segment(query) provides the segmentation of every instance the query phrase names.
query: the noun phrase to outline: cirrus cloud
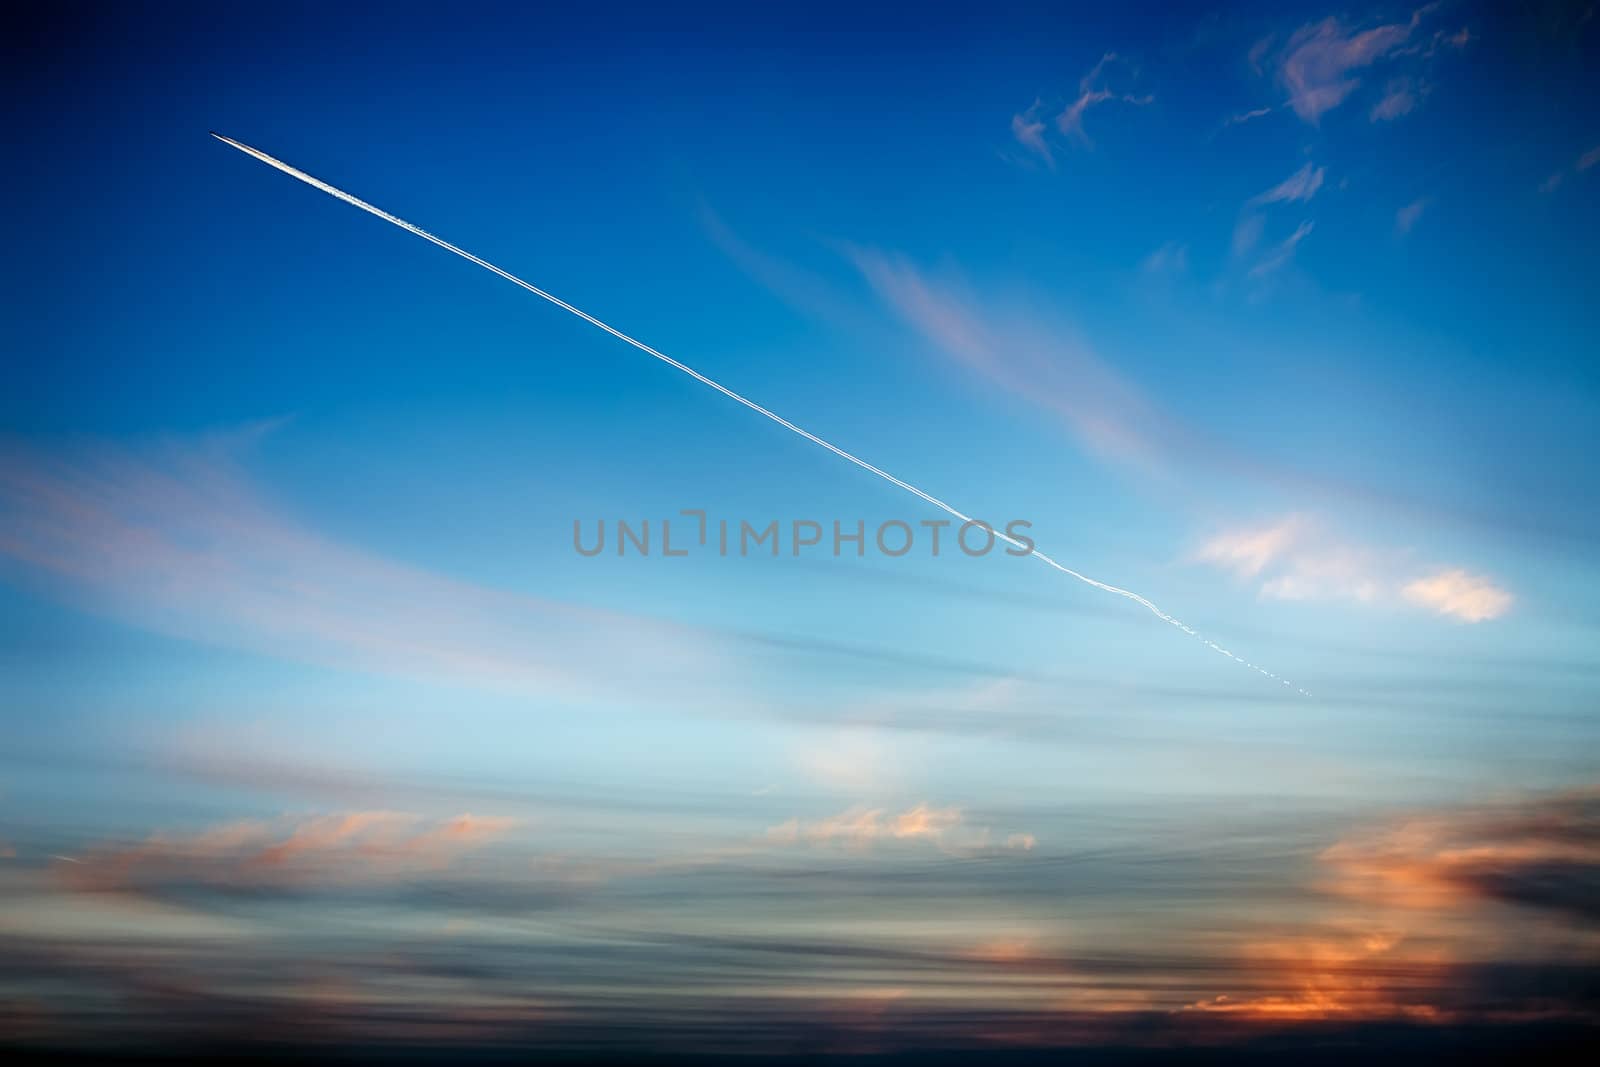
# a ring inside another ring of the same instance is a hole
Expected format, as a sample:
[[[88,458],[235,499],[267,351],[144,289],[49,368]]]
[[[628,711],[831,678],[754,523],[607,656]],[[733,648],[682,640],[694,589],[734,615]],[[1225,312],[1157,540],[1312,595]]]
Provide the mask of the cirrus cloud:
[[[1428,69],[1428,61],[1445,49],[1462,50],[1475,38],[1465,26],[1454,32],[1439,30],[1419,41],[1414,39],[1421,24],[1439,5],[1430,3],[1414,11],[1408,19],[1362,29],[1334,16],[1299,27],[1269,61],[1270,39],[1257,42],[1250,54],[1251,65],[1260,73],[1271,70],[1279,86],[1287,93],[1287,104],[1303,120],[1316,126],[1323,115],[1339,106],[1360,88],[1363,71],[1382,65],[1412,70],[1419,75]],[[1371,122],[1392,121],[1412,111],[1429,86],[1419,77],[1405,74],[1389,79],[1383,96],[1368,113]]]
[[[1106,52],[1079,81],[1078,95],[1054,117],[1053,124],[1060,133],[1083,148],[1092,149],[1093,143],[1085,129],[1084,122],[1086,113],[1102,104],[1113,102],[1142,106],[1153,102],[1154,96],[1112,87],[1113,82],[1125,83],[1132,80],[1134,73],[1131,64],[1115,52]],[[1045,139],[1046,124],[1040,116],[1044,110],[1044,103],[1037,98],[1030,107],[1012,117],[1011,128],[1013,137],[1019,144],[1040,156],[1053,168],[1054,158],[1050,143]]]

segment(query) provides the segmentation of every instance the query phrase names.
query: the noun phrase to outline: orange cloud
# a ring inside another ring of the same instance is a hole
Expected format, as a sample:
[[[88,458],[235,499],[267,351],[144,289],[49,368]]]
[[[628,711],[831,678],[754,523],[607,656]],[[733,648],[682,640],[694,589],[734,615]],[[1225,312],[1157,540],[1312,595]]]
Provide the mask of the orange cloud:
[[[835,815],[812,821],[793,819],[769,828],[764,835],[767,841],[780,844],[806,843],[838,846],[853,851],[863,851],[879,843],[898,841],[927,841],[946,851],[973,851],[987,848],[990,834],[987,827],[974,828],[967,825],[959,808],[935,808],[924,802],[898,814],[891,814],[880,808],[854,807]],[[1031,834],[1012,834],[1006,840],[1006,850],[1030,851],[1035,843]]]
[[[515,824],[513,819],[465,814],[437,823],[409,813],[365,811],[293,819],[233,822],[186,836],[156,835],[134,846],[98,848],[57,869],[70,887],[85,891],[138,891],[172,885],[203,885],[222,888],[356,883],[406,877],[447,867],[463,854],[505,833]]]
[[[1593,892],[1600,869],[1600,789],[1588,789],[1522,803],[1510,803],[1409,820],[1395,827],[1340,841],[1320,856],[1332,874],[1325,887],[1339,895],[1386,907],[1419,910],[1462,908],[1491,902],[1516,904],[1574,914],[1600,916]]]
[[[1242,955],[1251,988],[1271,990],[1240,995],[1222,994],[1187,1005],[1184,1011],[1229,1014],[1260,1020],[1302,1021],[1407,1019],[1436,1022],[1442,1011],[1432,1002],[1441,986],[1446,986],[1453,961],[1442,948],[1409,945],[1402,936],[1376,929],[1362,932],[1292,935],[1265,940],[1249,945]]]
[[[1403,1020],[1440,1022],[1481,1017],[1486,1001],[1507,1018],[1578,1011],[1571,1002],[1502,1003],[1504,997],[1482,997],[1473,966],[1518,955],[1506,949],[1507,942],[1548,939],[1552,929],[1572,945],[1573,960],[1589,960],[1596,945],[1580,931],[1600,913],[1593,890],[1600,870],[1600,790],[1590,790],[1418,816],[1348,836],[1318,855],[1323,874],[1316,886],[1333,901],[1309,928],[1250,939],[1239,954],[1236,987],[1188,1005],[1184,1011],[1234,1015],[1257,1020]],[[1561,962],[1564,954],[1546,952],[1547,961]]]

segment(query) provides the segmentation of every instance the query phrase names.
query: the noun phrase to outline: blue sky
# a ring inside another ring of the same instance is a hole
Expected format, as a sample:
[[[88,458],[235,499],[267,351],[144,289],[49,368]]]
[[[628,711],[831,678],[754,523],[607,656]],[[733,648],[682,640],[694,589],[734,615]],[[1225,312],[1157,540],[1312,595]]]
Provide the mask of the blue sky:
[[[7,1003],[38,1000],[39,975],[76,952],[112,962],[43,1002],[45,1040],[160,947],[195,1004],[117,1030],[168,1037],[208,1007],[203,988],[324,1008],[333,982],[366,1011],[417,980],[438,996],[417,1023],[471,1017],[484,1034],[523,1032],[503,996],[529,938],[554,955],[539,1000],[585,1041],[610,988],[645,1035],[683,1035],[736,975],[754,976],[742,1008],[781,1047],[795,1017],[859,1035],[863,1000],[918,1042],[1099,1040],[1151,1012],[1182,1030],[1197,1003],[1243,1018],[1474,1019],[1491,997],[1449,967],[1581,965],[1594,929],[1460,865],[1474,847],[1593,876],[1595,843],[1516,844],[1508,825],[1592,826],[1597,678],[1595,194],[1600,177],[1592,7],[1553,4],[1528,17],[1449,1],[1427,6],[928,10],[645,10],[62,10],[23,27],[12,80],[6,389],[0,395],[0,874],[15,908],[0,933],[41,963],[0,974]],[[554,307],[218,143],[212,129],[271,153],[544,287],[885,470],[996,524],[1025,519],[1039,548],[1070,567],[1138,594],[1312,695],[1273,684],[1127,602],[1022,558],[790,552],[788,522],[919,523],[938,512]],[[787,531],[779,558],[579,556],[572,526],[675,518],[683,508]],[[1009,967],[1028,994],[975,1030],[951,1029],[956,1004],[980,1004],[984,967]],[[817,974],[788,974],[776,941],[838,946]],[[1068,950],[1124,959],[1135,991],[1072,968]],[[1427,965],[1430,980],[1373,994],[1363,968]],[[698,990],[681,1004],[629,986],[611,968]],[[260,946],[287,931],[327,939],[290,963]],[[483,966],[386,971],[387,951]],[[942,984],[894,954],[909,945],[944,961]],[[800,877],[831,888],[836,910],[788,894]],[[1507,950],[1519,936],[1573,937],[1574,949]]]

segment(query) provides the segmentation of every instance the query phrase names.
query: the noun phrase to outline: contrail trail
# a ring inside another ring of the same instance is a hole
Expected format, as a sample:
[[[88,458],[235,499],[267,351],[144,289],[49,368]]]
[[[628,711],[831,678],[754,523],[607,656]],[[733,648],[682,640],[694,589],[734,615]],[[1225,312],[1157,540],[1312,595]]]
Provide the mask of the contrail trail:
[[[256,149],[211,130],[211,136],[307,184],[424,239],[491,272],[578,317],[643,352],[667,364],[794,433],[932,505],[966,524],[975,520],[945,502],[817,436],[677,360],[624,333],[601,320],[489,262],[410,223]],[[1029,554],[1046,565],[1098,589],[1128,599],[1222,655],[1306,696],[1311,695],[1296,685],[1218,645],[1139,594],[1087,576],[1064,565],[1036,549]],[[995,530],[995,536],[1017,548],[1025,547],[1021,541]]]

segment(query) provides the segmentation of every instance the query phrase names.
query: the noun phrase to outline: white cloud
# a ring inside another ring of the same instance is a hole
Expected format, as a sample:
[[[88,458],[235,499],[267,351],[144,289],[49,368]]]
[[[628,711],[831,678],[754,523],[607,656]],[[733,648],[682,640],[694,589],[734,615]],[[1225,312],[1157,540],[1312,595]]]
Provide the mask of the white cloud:
[[[1436,613],[1475,623],[1500,617],[1508,611],[1513,601],[1512,595],[1483,576],[1470,574],[1460,569],[1448,569],[1407,583],[1402,592],[1407,601],[1432,609]]]
[[[1324,544],[1316,548],[1300,551],[1293,557],[1290,570],[1272,577],[1261,585],[1260,594],[1263,598],[1296,601],[1325,600],[1351,600],[1363,603],[1374,602],[1383,596],[1385,583],[1373,554],[1362,547]]]
[[[1265,598],[1291,600],[1335,599],[1374,600],[1382,583],[1374,576],[1375,562],[1367,551],[1337,542],[1308,517],[1294,513],[1264,525],[1232,529],[1216,535],[1202,545],[1194,558],[1231,572],[1240,579],[1262,579],[1258,593]]]
[[[1436,613],[1475,622],[1496,618],[1510,607],[1512,595],[1486,578],[1453,567],[1417,578],[1405,554],[1382,550],[1341,539],[1323,525],[1304,515],[1292,514],[1264,524],[1230,529],[1210,537],[1194,554],[1193,559],[1232,573],[1239,579],[1258,582],[1258,595],[1266,599],[1301,601],[1345,600],[1363,604],[1410,603],[1433,609]]]
[[[1255,577],[1281,557],[1301,539],[1308,521],[1300,515],[1290,515],[1264,527],[1237,529],[1217,535],[1203,545],[1197,553],[1197,558],[1231,571],[1241,577]]]

